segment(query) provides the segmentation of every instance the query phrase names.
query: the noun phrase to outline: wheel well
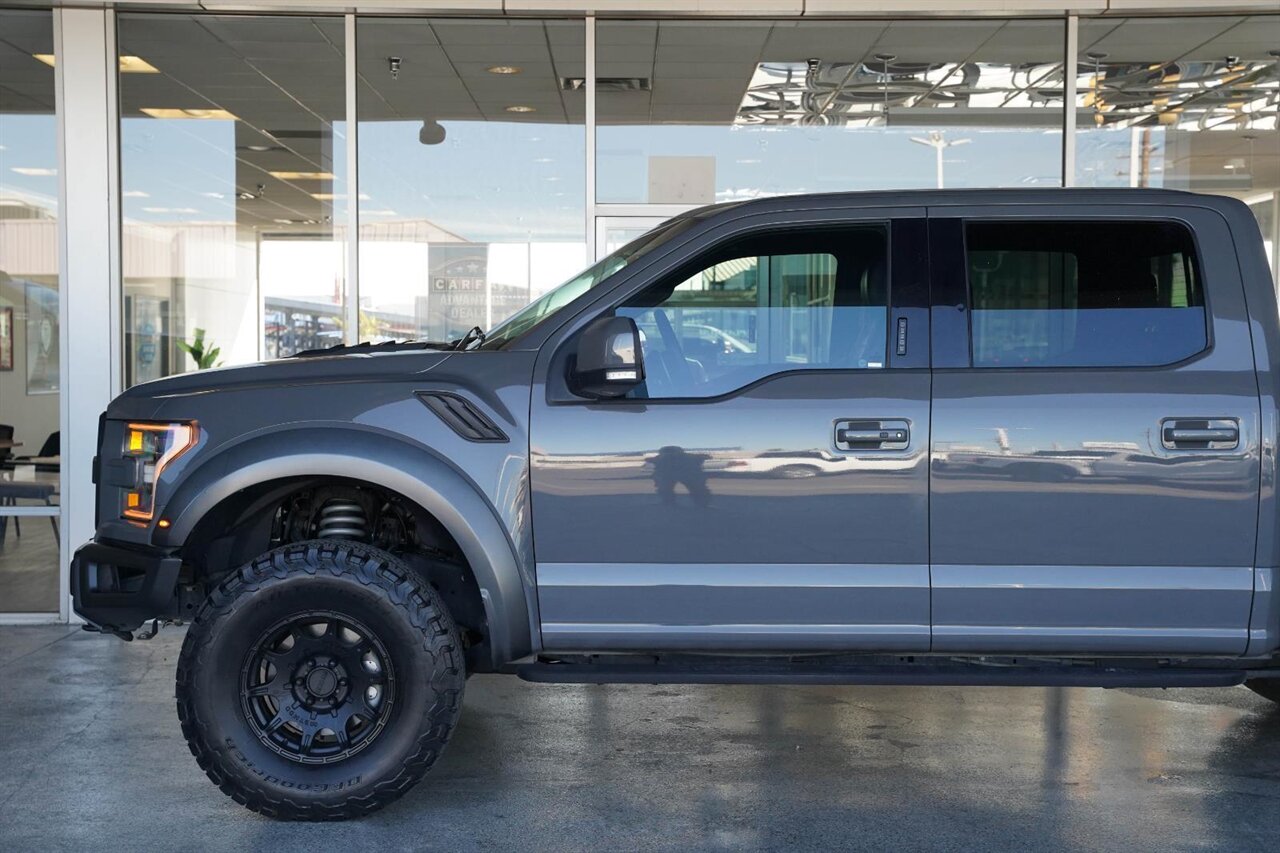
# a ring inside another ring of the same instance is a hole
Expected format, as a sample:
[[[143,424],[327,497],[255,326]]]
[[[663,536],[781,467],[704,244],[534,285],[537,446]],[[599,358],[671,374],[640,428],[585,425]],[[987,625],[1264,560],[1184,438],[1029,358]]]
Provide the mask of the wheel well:
[[[269,550],[295,542],[318,538],[369,543],[400,558],[440,595],[461,631],[469,673],[492,669],[488,646],[488,626],[478,583],[457,542],[433,515],[399,493],[368,482],[329,477],[300,477],[264,482],[228,497],[200,519],[180,551],[184,561],[181,611],[192,609],[221,577]]]

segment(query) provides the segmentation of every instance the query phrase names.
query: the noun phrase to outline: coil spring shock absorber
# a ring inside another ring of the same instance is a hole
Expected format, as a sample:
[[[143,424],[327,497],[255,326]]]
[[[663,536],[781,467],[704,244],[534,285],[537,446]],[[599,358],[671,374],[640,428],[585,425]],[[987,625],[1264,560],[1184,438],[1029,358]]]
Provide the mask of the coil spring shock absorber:
[[[320,511],[316,538],[338,538],[367,541],[368,537],[368,526],[366,517],[360,503],[344,498],[331,498],[325,502]]]

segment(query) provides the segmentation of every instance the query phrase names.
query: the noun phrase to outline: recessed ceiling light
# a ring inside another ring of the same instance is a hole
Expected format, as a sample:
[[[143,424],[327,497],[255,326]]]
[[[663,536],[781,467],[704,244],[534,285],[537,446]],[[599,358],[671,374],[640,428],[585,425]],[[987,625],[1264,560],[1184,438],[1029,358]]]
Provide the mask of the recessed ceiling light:
[[[146,61],[137,56],[121,55],[118,61],[118,68],[120,73],[159,73],[159,70]],[[34,58],[47,65],[54,67],[56,62],[55,54],[33,54]]]
[[[256,152],[265,152],[273,150],[279,150],[280,146],[275,146],[263,144],[255,144],[243,146],[244,150]]]
[[[140,108],[140,112],[151,117],[161,119],[202,119],[237,120],[236,116],[224,109],[186,108],[150,108]]]
[[[12,167],[11,171],[25,176],[36,177],[48,177],[57,175],[57,170],[53,168],[37,167]]]
[[[323,171],[294,171],[283,170],[279,171],[269,171],[270,175],[281,180],[331,180],[335,179],[335,175],[331,172]]]
[[[119,57],[119,71],[122,73],[159,73],[158,69],[138,56],[124,55]]]
[[[271,221],[278,224],[289,225],[294,224],[293,220],[282,218],[276,218]]]
[[[487,71],[492,74],[503,75],[512,75],[521,73],[522,69],[520,67],[508,65],[496,65],[487,68]]]
[[[505,111],[513,113],[532,113],[536,111],[536,108],[528,105],[510,105],[505,108]]]

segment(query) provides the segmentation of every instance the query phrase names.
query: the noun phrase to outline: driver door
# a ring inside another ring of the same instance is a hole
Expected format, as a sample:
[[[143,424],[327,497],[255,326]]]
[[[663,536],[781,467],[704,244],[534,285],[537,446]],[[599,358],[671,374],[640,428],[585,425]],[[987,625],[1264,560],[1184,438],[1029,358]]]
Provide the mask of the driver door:
[[[532,516],[544,647],[550,650],[925,650],[929,648],[928,498],[927,459],[930,401],[927,317],[913,305],[925,305],[922,210],[899,209],[839,215],[839,226],[760,229],[701,250],[675,270],[621,294],[612,312],[633,318],[640,329],[647,380],[623,399],[587,400],[535,394],[531,414]],[[564,379],[550,374],[548,389]]]

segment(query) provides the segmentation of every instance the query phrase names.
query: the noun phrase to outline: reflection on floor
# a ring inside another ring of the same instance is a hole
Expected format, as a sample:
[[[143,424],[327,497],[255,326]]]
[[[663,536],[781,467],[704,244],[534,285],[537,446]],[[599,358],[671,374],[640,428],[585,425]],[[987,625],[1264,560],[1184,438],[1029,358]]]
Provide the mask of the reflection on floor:
[[[0,613],[45,612],[57,612],[58,606],[59,568],[58,545],[49,519],[44,517],[24,517],[20,519],[10,517],[5,520],[6,530],[0,549]]]
[[[468,681],[460,724],[439,763],[403,800],[367,819],[342,825],[275,822],[247,812],[212,785],[186,750],[174,711],[174,669],[184,631],[167,627],[152,641],[127,643],[67,626],[0,627],[0,850],[203,849],[245,851],[430,848],[447,851],[642,851],[761,850],[982,851],[986,853],[1159,850],[1275,853],[1280,799],[1280,709],[1245,689],[1120,690],[1041,688],[627,685],[529,685],[512,676],[478,675]]]

